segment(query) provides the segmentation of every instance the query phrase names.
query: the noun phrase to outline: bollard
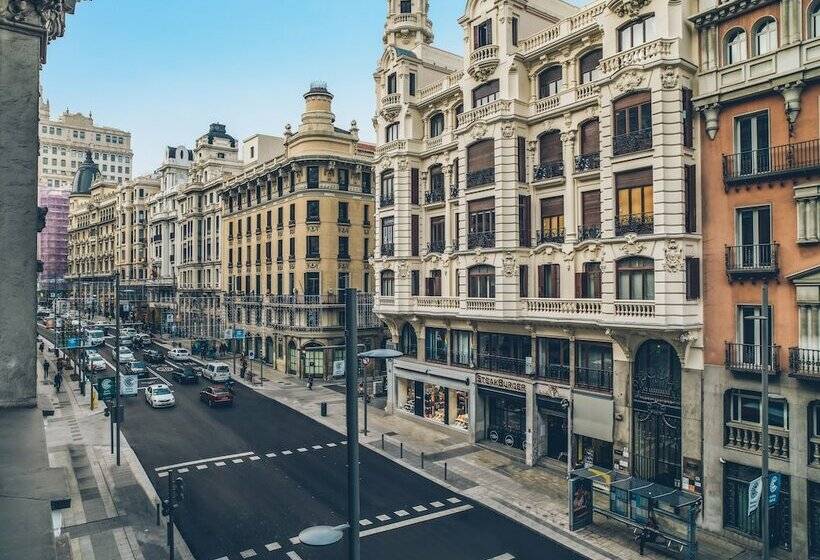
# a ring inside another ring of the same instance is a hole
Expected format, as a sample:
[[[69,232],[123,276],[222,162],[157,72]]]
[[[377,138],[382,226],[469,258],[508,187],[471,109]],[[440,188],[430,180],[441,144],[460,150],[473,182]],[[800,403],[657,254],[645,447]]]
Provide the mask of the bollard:
[[[400,458],[403,458],[403,442],[400,442]]]
[[[424,469],[424,453],[422,450],[421,455],[421,468]]]
[[[448,472],[447,468],[447,464],[445,461],[444,466],[444,479],[446,482],[447,478],[447,474]]]
[[[160,527],[160,518],[161,504],[157,502],[156,507],[156,525]]]
[[[381,445],[383,451],[385,448],[385,436],[383,433],[381,436]]]
[[[321,402],[320,405],[320,414],[323,418],[327,416],[327,402]]]

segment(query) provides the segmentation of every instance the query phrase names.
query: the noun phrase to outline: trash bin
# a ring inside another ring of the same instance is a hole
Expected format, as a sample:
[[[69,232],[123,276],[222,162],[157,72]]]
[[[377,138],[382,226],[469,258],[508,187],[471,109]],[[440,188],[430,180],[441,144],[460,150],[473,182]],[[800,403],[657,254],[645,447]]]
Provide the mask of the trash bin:
[[[327,402],[321,402],[320,405],[320,414],[323,418],[327,416]]]

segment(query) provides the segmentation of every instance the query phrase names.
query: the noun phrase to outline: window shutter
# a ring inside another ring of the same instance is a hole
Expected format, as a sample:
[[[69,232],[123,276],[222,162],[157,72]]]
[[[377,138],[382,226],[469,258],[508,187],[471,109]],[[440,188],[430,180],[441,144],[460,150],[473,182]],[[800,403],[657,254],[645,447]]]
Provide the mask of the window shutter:
[[[616,174],[616,188],[626,188],[644,186],[649,186],[653,184],[652,175],[652,168],[638,170],[625,172]]]
[[[558,197],[553,197],[541,199],[541,218],[549,216],[559,216],[564,214],[563,196],[556,196]]]
[[[694,107],[692,101],[692,90],[688,88],[682,88],[682,104],[683,140],[683,144],[687,147],[693,147],[693,128],[694,114],[693,116]]]
[[[602,57],[602,50],[598,49],[587,54],[581,58],[580,64],[580,68],[581,74],[589,73],[596,69],[600,64]]]
[[[469,201],[468,205],[468,209],[470,213],[481,211],[492,210],[495,208],[494,197],[488,197],[490,198],[478,199],[480,200]]]
[[[685,230],[689,233],[693,233],[697,231],[697,203],[695,165],[685,165],[684,183],[685,191]]]
[[[585,273],[575,273],[575,298],[580,298],[584,297],[583,292],[583,284]]]
[[[418,215],[411,215],[411,256],[419,256],[419,219]]]
[[[490,96],[499,93],[500,89],[500,84],[499,80],[492,80],[476,87],[473,91],[473,101],[475,106],[475,100],[482,98]]]
[[[539,143],[539,151],[540,163],[559,161],[563,159],[562,148],[560,136],[560,132],[556,131],[551,131],[540,136]]]
[[[551,284],[552,292],[548,297],[559,297],[560,293],[559,282],[560,284],[560,265],[555,264],[550,265]]]
[[[517,178],[518,182],[526,183],[526,141],[524,137],[519,136],[517,139]]]
[[[545,269],[547,265],[542,265],[538,267],[538,296],[543,298],[545,295]]]
[[[452,179],[453,183],[456,187],[459,185],[459,159],[455,158],[453,162],[453,175]]]
[[[651,102],[651,93],[647,91],[645,92],[640,92],[622,97],[615,102],[613,107],[615,111],[621,110],[626,108],[640,105]]]
[[[411,168],[411,204],[419,204],[419,168]]]
[[[599,122],[597,118],[584,124],[581,131],[581,154],[590,154],[599,153],[600,148]]]
[[[582,192],[582,223],[584,227],[596,226],[600,226],[600,190]]]
[[[414,269],[411,273],[411,296],[419,296],[419,271]]]
[[[468,148],[468,172],[473,172],[485,169],[494,168],[494,141],[491,139],[487,139],[475,143]]]
[[[695,300],[700,298],[700,258],[687,257],[685,261],[686,281],[686,295],[688,300]]]
[[[519,245],[523,247],[529,247],[531,244],[531,197],[528,195],[519,195]]]

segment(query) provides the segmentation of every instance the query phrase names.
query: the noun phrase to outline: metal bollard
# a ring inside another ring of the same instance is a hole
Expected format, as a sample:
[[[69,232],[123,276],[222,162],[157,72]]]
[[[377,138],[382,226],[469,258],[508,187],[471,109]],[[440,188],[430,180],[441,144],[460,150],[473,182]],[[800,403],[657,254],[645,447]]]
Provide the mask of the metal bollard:
[[[323,418],[327,416],[327,409],[328,407],[327,402],[321,402],[320,405],[320,414]]]
[[[422,450],[421,455],[421,468],[424,469],[424,453]]]
[[[383,451],[385,448],[385,436],[383,433],[381,436],[381,445]]]
[[[400,458],[403,458],[403,442],[400,442]]]
[[[445,461],[444,466],[444,479],[446,482],[447,478],[447,475],[448,471],[447,467],[447,463]]]

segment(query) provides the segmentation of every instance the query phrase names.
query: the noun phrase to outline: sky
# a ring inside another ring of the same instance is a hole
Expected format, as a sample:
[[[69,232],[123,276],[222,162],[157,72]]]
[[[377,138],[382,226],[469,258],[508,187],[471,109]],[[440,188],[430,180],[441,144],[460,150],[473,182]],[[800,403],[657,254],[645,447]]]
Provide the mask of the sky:
[[[210,122],[226,123],[228,132],[240,141],[256,133],[281,135],[287,122],[297,127],[304,108],[303,96],[312,81],[325,81],[335,97],[333,106],[337,125],[346,129],[355,118],[363,141],[375,140],[371,121],[375,108],[373,73],[382,51],[382,36],[387,6],[387,0],[95,0],[78,4],[75,14],[68,17],[66,35],[50,45],[42,76],[43,92],[50,102],[53,117],[67,109],[93,115],[95,123],[131,131],[135,176],[153,171],[160,163],[165,145],[192,147],[196,138],[207,131]],[[461,53],[462,31],[456,20],[463,14],[464,0],[430,0],[436,47]]]

